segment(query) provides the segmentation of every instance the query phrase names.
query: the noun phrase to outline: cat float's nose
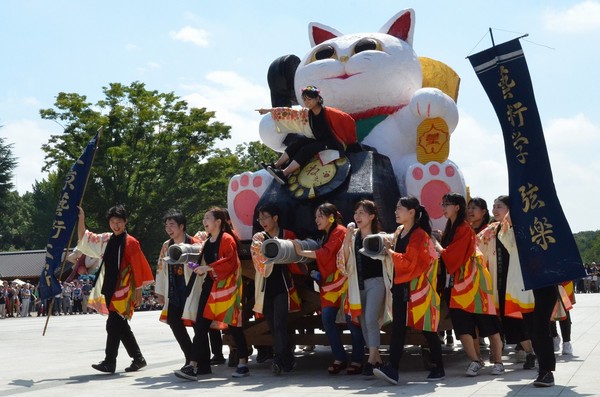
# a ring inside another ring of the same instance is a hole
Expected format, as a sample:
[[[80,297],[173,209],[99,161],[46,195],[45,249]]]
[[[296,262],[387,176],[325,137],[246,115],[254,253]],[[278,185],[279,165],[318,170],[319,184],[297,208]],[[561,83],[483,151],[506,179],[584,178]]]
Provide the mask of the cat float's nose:
[[[345,55],[343,57],[342,55],[339,59],[341,62],[346,63],[348,61],[349,57]]]

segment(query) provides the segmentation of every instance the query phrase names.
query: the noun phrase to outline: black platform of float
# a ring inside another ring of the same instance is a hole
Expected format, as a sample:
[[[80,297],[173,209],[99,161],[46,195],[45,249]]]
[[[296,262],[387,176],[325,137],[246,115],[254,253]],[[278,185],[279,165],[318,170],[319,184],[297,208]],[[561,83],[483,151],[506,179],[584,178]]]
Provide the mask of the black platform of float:
[[[364,199],[372,200],[378,205],[384,230],[391,232],[396,228],[394,212],[400,194],[389,157],[370,151],[363,151],[353,153],[346,153],[346,158],[342,158],[331,164],[311,171],[316,177],[317,185],[313,188],[314,198],[309,198],[311,187],[302,185],[306,167],[314,167],[318,160],[312,161],[295,175],[290,178],[291,183],[284,186],[274,182],[270,185],[260,200],[255,211],[254,218],[256,220],[258,208],[267,203],[273,203],[279,206],[281,213],[279,220],[282,227],[295,231],[300,239],[318,235],[314,219],[316,207],[325,202],[329,202],[335,205],[342,215],[344,225],[353,221],[354,206],[357,201]],[[261,229],[259,223],[254,223],[254,231]],[[325,179],[328,183],[321,184]]]

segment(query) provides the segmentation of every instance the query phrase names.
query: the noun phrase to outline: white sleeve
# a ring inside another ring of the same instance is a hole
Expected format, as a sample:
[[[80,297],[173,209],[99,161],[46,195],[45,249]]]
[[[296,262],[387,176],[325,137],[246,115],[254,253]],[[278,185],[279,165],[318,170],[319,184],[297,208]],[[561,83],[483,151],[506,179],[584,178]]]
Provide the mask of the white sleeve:
[[[96,234],[86,230],[82,239],[78,242],[77,247],[82,253],[90,257],[95,258],[102,258],[108,241],[113,233],[108,233]]]

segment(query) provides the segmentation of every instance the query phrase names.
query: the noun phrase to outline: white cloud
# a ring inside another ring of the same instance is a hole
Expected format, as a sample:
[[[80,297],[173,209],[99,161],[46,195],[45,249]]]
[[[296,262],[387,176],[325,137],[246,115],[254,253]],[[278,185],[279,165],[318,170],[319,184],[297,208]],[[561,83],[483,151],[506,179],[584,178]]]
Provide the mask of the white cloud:
[[[134,44],[130,43],[129,42],[126,46],[126,50],[132,52],[141,50],[142,49],[138,46]]]
[[[196,45],[200,47],[207,47],[209,44],[208,38],[210,34],[206,31],[201,29],[197,29],[190,26],[186,26],[177,31],[171,31],[169,34],[172,39],[179,41],[185,42],[189,42]]]
[[[575,5],[567,10],[548,9],[544,14],[542,18],[545,28],[551,31],[557,32],[576,33],[585,33],[600,30],[600,2],[596,1],[588,0]]]
[[[137,72],[141,74],[144,74],[151,70],[157,70],[162,68],[162,65],[158,63],[150,61],[148,62],[147,62],[145,66],[136,68]]]
[[[584,114],[572,117],[549,120],[544,127],[544,133],[549,154],[555,187],[563,209],[573,232],[588,230],[597,230],[600,217],[600,209],[596,202],[600,194],[600,184],[596,183],[600,174],[600,159],[597,154],[597,149],[600,145],[600,125],[594,125]],[[508,179],[503,140],[499,124],[495,131],[488,131],[472,116],[461,111],[460,120],[457,129],[452,135],[450,157],[460,168],[473,196],[481,196],[491,205],[493,199],[499,195],[507,193]]]
[[[28,106],[39,108],[41,105],[41,103],[37,98],[33,97],[26,97],[22,99],[22,102]]]
[[[206,81],[200,84],[181,86],[184,90],[190,93],[182,97],[193,107],[204,107],[210,111],[214,111],[217,120],[231,126],[231,139],[223,142],[217,146],[234,148],[239,143],[259,140],[258,125],[261,118],[254,109],[269,106],[268,102],[264,103],[264,98],[270,98],[269,90],[260,85],[251,82],[234,72],[228,71],[214,71],[205,76]]]
[[[12,153],[17,159],[17,167],[13,170],[14,177],[12,181],[16,190],[21,194],[32,190],[32,185],[43,178],[41,171],[44,160],[44,154],[41,149],[42,144],[47,142],[50,136],[55,133],[48,125],[44,126],[41,122],[37,122],[26,120],[18,120],[7,122],[0,130],[2,136],[6,138],[4,143],[12,143]]]

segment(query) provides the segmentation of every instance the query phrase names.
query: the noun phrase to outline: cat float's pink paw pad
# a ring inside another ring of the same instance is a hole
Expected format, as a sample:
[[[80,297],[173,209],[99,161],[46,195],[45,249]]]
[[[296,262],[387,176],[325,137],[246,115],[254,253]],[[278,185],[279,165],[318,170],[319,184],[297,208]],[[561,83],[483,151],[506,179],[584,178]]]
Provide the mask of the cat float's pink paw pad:
[[[272,178],[264,169],[257,172],[246,172],[232,177],[229,183],[227,198],[228,208],[233,226],[240,239],[245,240],[250,239],[252,235],[253,216],[256,205],[264,192],[271,182]]]
[[[464,195],[464,182],[461,174],[458,170],[455,164],[450,161],[443,162],[445,163],[430,162],[425,165],[421,164],[415,164],[409,167],[407,174],[406,181],[407,190],[408,194],[418,198],[421,203],[427,210],[434,225],[445,222],[443,211],[441,206],[442,198],[446,193],[455,192]]]

